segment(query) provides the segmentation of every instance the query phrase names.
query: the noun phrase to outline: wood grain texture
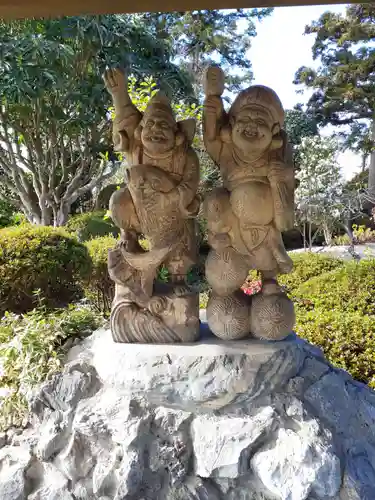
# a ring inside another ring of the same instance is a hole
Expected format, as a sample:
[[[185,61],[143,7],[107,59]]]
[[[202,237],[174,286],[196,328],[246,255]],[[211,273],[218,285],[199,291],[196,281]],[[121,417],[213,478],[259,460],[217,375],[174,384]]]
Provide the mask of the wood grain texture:
[[[161,0],[157,1],[153,0],[140,0],[136,2],[128,0],[68,0],[62,1],[52,0],[0,0],[0,17],[6,19],[41,17],[58,17],[64,15],[93,14],[118,13],[128,13],[154,11],[187,11],[197,9],[212,9],[265,7],[334,4],[341,4],[343,0],[326,1],[328,0],[316,0],[312,1],[300,0]]]

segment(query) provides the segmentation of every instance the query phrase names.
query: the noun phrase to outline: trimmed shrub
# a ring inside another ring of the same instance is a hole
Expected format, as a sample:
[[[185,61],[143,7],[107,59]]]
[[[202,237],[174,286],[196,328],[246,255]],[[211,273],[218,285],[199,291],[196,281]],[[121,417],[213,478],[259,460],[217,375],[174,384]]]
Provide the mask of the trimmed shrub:
[[[27,225],[16,227],[0,229],[0,314],[9,311],[20,313],[31,310],[42,301],[46,307],[60,307],[81,297],[82,293],[80,282],[90,271],[90,258],[86,247],[61,228],[57,228]]]
[[[110,218],[105,218],[105,211],[98,211],[94,212],[89,212],[73,216],[68,221],[65,227],[70,232],[75,234],[80,241],[87,241],[94,238],[110,235],[116,237],[119,235],[120,231],[113,223]]]
[[[12,426],[19,426],[27,423],[27,407],[25,395],[27,391],[50,377],[62,368],[64,355],[72,344],[68,339],[80,338],[88,335],[103,323],[103,319],[86,305],[79,304],[68,308],[48,313],[43,309],[37,309],[25,315],[16,315],[7,313],[0,323],[0,360],[1,382],[0,409],[0,429],[4,430]]]
[[[323,273],[340,268],[345,264],[342,260],[328,256],[309,252],[304,252],[302,253],[294,253],[290,254],[294,265],[293,271],[287,275],[282,275],[278,277],[279,282],[284,285],[288,292],[292,292],[299,286],[307,281],[311,278],[322,275]]]
[[[110,278],[108,272],[108,251],[116,246],[117,239],[111,236],[104,236],[86,242],[86,247],[91,258],[92,266],[90,275],[83,281],[83,285],[85,296],[95,307],[99,311],[106,314],[109,313],[114,294],[115,284]]]
[[[305,309],[311,309],[336,310],[339,315],[341,311],[348,312],[357,312],[364,315],[370,315],[375,314],[375,259],[366,259],[358,262],[352,261],[345,264],[338,268],[311,279],[294,290],[293,294],[297,300],[302,300],[305,305]]]
[[[357,312],[330,311],[319,309],[308,311],[297,307],[297,319],[296,330],[299,335],[314,344],[322,348],[327,359],[333,364],[348,371],[356,380],[366,383],[375,388],[375,315],[363,315]]]

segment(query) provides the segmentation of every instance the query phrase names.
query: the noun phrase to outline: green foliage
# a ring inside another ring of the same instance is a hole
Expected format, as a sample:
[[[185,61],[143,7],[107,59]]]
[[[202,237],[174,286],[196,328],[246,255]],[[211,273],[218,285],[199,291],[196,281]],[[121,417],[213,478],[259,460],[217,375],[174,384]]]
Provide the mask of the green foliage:
[[[354,224],[352,227],[353,231],[353,240],[347,234],[338,236],[334,238],[333,243],[335,245],[363,244],[375,241],[375,231],[372,229],[363,225],[358,225]]]
[[[292,258],[294,267],[292,273],[285,275],[280,275],[278,279],[281,284],[286,288],[288,292],[293,293],[298,287],[312,278],[319,276],[326,272],[340,268],[344,265],[344,262],[336,258],[331,257],[310,252],[294,253],[290,254],[291,259]]]
[[[163,90],[170,95],[192,95],[193,90],[185,72],[171,62],[171,54],[166,43],[151,32],[150,28],[136,16],[124,15],[86,16],[5,22],[0,20],[0,84],[3,106],[0,121],[0,179],[5,178],[7,185],[31,222],[44,225],[64,225],[73,203],[113,174],[118,164],[111,148],[110,127],[108,116],[110,97],[103,84],[102,74],[107,66],[130,67],[138,81],[152,73]]]
[[[294,109],[288,110],[285,111],[285,129],[288,135],[288,139],[293,146],[297,146],[301,144],[303,138],[308,137],[312,137],[318,135],[318,130],[316,121],[299,107],[295,107]]]
[[[356,379],[375,387],[375,260],[371,259],[358,262],[346,262],[326,256],[309,253],[292,254],[295,267],[290,275],[280,277],[279,281],[284,285],[295,304],[296,312],[296,331],[299,336],[322,348],[328,360],[337,366],[346,370]]]
[[[233,9],[228,11],[218,10],[197,10],[190,12],[162,13],[148,13],[141,16],[152,29],[156,36],[163,38],[169,45],[172,52],[182,66],[187,69],[192,76],[198,82],[205,67],[212,61],[218,62],[228,75],[229,86],[230,90],[238,90],[242,82],[249,83],[252,77],[247,52],[251,46],[251,39],[256,36],[256,28],[254,20],[261,20],[272,13],[272,9]]]
[[[109,203],[112,195],[118,190],[124,187],[123,179],[124,179],[124,172],[118,172],[121,176],[120,182],[116,183],[111,183],[102,188],[97,196],[95,204],[95,210],[102,210],[107,211],[109,208]]]
[[[103,320],[100,316],[87,306],[78,304],[67,308],[48,313],[43,309],[36,309],[25,315],[6,314],[0,324],[0,376],[2,392],[0,399],[0,427],[3,431],[11,426],[18,426],[27,422],[27,406],[25,396],[26,391],[49,378],[61,369],[64,355],[68,347],[67,340],[86,336],[99,327]]]
[[[157,280],[163,283],[168,283],[170,279],[170,277],[168,269],[164,266],[163,265],[158,269],[157,276]]]
[[[84,289],[85,296],[97,310],[107,315],[110,311],[111,305],[114,295],[115,286],[108,273],[108,251],[116,246],[117,239],[112,236],[97,237],[85,243],[90,257],[92,266],[90,274],[83,280],[82,285]]]
[[[24,225],[17,227],[0,229],[0,315],[5,311],[24,312],[33,308],[41,297],[47,307],[52,307],[64,305],[81,296],[81,289],[78,282],[90,272],[90,260],[86,247],[64,230],[48,227],[38,227],[30,225]],[[38,291],[38,297],[34,294]]]
[[[115,237],[119,236],[119,230],[113,223],[110,218],[105,218],[105,211],[95,211],[76,215],[70,218],[65,226],[68,231],[76,234],[80,241],[85,241],[102,236],[111,235]]]
[[[296,218],[300,226],[306,224],[315,225],[324,232],[326,243],[330,245],[333,231],[339,223],[343,214],[348,210],[343,200],[343,185],[340,166],[337,160],[338,148],[337,141],[331,138],[318,137],[305,137],[298,148],[299,162],[300,169],[296,176],[299,182],[296,192]],[[310,237],[309,246],[311,247],[312,242]]]
[[[300,157],[298,147],[305,137],[313,137],[319,135],[316,121],[299,107],[297,106],[293,109],[285,111],[285,124],[284,126],[287,133],[289,142],[292,146],[293,152],[293,158],[295,166],[298,168],[300,164]]]
[[[329,12],[322,15],[319,20],[306,27],[305,34],[315,34],[315,42],[313,46],[313,59],[320,59],[321,65],[317,70],[303,66],[296,72],[295,83],[304,85],[313,92],[308,104],[308,109],[320,124],[345,125],[350,125],[351,129],[349,133],[342,134],[347,138],[347,146],[355,150],[370,154],[373,148],[369,135],[369,128],[367,123],[360,120],[373,118],[375,106],[374,66],[375,60],[375,49],[373,43],[375,36],[375,6],[371,3],[348,6],[345,15]]]
[[[199,295],[199,308],[202,309],[206,309],[207,307],[208,302],[209,298],[209,293],[207,292],[201,292]]]
[[[345,188],[350,191],[354,191],[356,192],[367,188],[368,184],[368,176],[369,172],[368,169],[366,169],[356,174],[351,180],[346,183]]]
[[[5,201],[3,201],[0,197],[0,228],[1,228],[12,225],[12,221],[14,213],[15,213],[15,209],[13,205]]]
[[[307,310],[317,308],[327,310],[335,310],[339,315],[342,312],[355,312],[365,315],[375,315],[375,259],[365,259],[358,262],[351,261],[340,267],[329,272],[316,277],[301,285],[294,291],[294,296],[299,300],[303,300]]]
[[[299,335],[314,344],[322,348],[327,359],[335,365],[347,371],[357,380],[366,383],[375,389],[375,315],[364,315],[360,312],[329,310],[320,308],[309,311],[297,308],[297,319],[296,330]]]

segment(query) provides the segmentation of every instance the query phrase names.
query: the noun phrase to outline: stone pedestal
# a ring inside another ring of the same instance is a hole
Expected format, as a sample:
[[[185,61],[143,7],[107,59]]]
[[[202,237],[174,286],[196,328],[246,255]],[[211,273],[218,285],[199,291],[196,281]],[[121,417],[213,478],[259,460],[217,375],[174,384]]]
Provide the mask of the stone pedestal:
[[[203,327],[201,341],[190,345],[142,345],[113,343],[109,330],[100,330],[71,350],[63,372],[30,396],[30,405],[35,417],[35,427],[14,439],[12,444],[0,449],[0,499],[5,500],[27,498],[31,500],[256,500],[373,500],[375,489],[375,394],[366,387],[356,383],[344,372],[332,368],[315,348],[293,336],[284,341],[271,343],[255,341],[222,342],[209,336]]]

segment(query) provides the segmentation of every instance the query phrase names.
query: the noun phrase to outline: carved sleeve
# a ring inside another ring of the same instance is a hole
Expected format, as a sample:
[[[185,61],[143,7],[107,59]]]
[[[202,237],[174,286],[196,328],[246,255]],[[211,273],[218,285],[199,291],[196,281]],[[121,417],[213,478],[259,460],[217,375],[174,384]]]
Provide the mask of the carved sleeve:
[[[284,140],[284,144],[280,151],[275,152],[272,156],[270,164],[269,177],[273,197],[276,227],[281,231],[286,231],[292,229],[294,225],[294,199],[295,181],[293,160],[291,147],[287,140],[286,132],[283,132]]]
[[[214,95],[210,95],[204,100],[203,115],[203,133],[204,143],[208,153],[216,163],[219,163],[223,143],[221,139],[221,129],[226,120],[226,115],[221,97]]]
[[[142,118],[142,114],[130,101],[122,106],[115,106],[115,117],[113,123],[113,138],[115,151],[128,152],[131,150],[134,133]]]
[[[194,199],[196,195],[198,188],[200,175],[199,168],[199,161],[197,156],[195,152],[189,147],[186,157],[186,161],[182,180],[178,186],[177,186],[183,206],[187,207]]]

